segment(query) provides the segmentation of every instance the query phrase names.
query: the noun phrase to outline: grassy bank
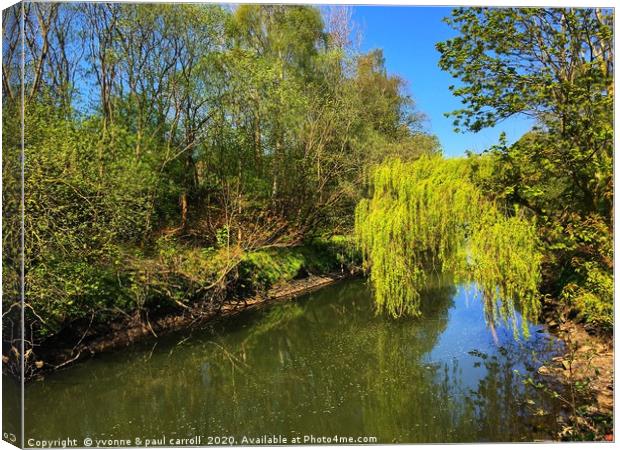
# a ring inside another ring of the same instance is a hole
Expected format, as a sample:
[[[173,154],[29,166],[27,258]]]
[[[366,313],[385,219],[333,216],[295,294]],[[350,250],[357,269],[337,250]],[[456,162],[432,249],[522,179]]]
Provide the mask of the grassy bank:
[[[100,347],[107,347],[106,339],[132,341],[135,334],[130,328],[147,329],[154,335],[153,325],[160,329],[179,325],[179,314],[191,321],[216,317],[235,305],[254,297],[265,296],[268,291],[295,280],[307,279],[317,275],[351,273],[359,266],[360,258],[349,239],[337,236],[315,239],[293,247],[275,247],[252,250],[226,246],[204,248],[183,244],[174,238],[160,238],[148,254],[124,254],[124,261],[104,267],[72,267],[71,288],[67,287],[62,295],[47,301],[34,302],[28,313],[35,311],[47,318],[38,328],[33,329],[40,344],[27,357],[28,366],[34,372],[43,359],[52,359],[59,365],[77,355],[77,348],[83,344],[97,341]],[[90,276],[94,272],[106,275],[97,279]]]

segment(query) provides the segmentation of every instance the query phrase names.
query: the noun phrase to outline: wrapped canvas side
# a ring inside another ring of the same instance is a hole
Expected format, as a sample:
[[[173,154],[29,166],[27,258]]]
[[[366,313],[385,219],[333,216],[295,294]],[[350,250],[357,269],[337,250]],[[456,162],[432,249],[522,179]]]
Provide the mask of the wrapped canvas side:
[[[22,446],[23,432],[23,418],[24,356],[27,352],[24,333],[23,238],[24,209],[23,198],[23,93],[22,84],[24,68],[23,61],[23,2],[2,10],[2,201],[2,394],[2,439],[16,446]]]

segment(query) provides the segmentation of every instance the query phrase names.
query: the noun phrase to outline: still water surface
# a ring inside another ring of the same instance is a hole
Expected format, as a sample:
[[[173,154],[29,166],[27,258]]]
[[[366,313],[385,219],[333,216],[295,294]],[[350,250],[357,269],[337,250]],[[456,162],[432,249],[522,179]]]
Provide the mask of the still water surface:
[[[423,318],[394,320],[374,315],[371,292],[363,279],[344,281],[291,301],[244,313],[192,333],[170,335],[155,342],[145,342],[117,352],[101,355],[26,386],[26,439],[91,438],[141,438],[211,436],[257,437],[265,435],[300,436],[375,436],[380,443],[503,441],[526,441],[551,438],[561,406],[547,394],[524,386],[518,373],[535,376],[535,369],[558,352],[561,345],[540,326],[530,324],[531,338],[516,340],[510,327],[497,325],[495,337],[485,322],[483,308],[467,288],[446,283],[433,283],[423,295]]]

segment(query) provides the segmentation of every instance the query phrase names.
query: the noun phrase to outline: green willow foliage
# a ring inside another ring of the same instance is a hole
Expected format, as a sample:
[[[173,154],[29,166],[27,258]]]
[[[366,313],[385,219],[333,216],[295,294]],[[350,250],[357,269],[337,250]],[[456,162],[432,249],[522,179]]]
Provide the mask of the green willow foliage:
[[[546,297],[561,300],[566,313],[558,311],[558,318],[562,319],[575,315],[592,329],[612,332],[614,320],[613,307],[614,264],[613,251],[614,232],[613,211],[614,187],[613,165],[614,159],[614,10],[601,8],[456,8],[445,22],[455,30],[455,36],[435,46],[440,53],[440,67],[460,82],[449,89],[462,101],[463,107],[450,113],[456,128],[475,132],[518,114],[524,114],[535,120],[535,127],[510,146],[503,139],[485,154],[486,163],[492,163],[490,170],[476,176],[476,184],[490,197],[510,205],[517,204],[535,216],[540,240],[544,243],[541,292]]]
[[[460,281],[477,283],[484,297],[487,318],[494,321],[501,317],[516,325],[515,308],[527,319],[535,318],[539,312],[538,286],[540,279],[541,253],[534,223],[518,211],[512,215],[507,215],[501,205],[487,199],[471,180],[469,160],[459,159],[446,160],[438,156],[423,156],[418,161],[408,163],[395,159],[378,166],[372,175],[372,198],[361,200],[356,209],[355,234],[366,264],[370,266],[370,279],[374,288],[377,312],[385,312],[394,317],[405,315],[420,316],[420,291],[432,271],[453,272]]]

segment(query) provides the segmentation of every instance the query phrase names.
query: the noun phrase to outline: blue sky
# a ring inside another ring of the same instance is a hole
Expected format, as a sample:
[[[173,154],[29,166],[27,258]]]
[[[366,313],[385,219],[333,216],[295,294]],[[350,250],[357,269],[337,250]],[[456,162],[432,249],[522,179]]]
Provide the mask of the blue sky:
[[[362,52],[377,48],[383,48],[388,72],[398,75],[407,80],[409,92],[416,102],[418,110],[428,115],[428,130],[439,136],[445,156],[461,156],[467,150],[479,152],[496,143],[501,132],[506,132],[509,143],[513,142],[530,129],[533,123],[530,119],[519,117],[509,118],[492,129],[486,129],[476,133],[454,133],[452,123],[454,118],[447,118],[442,114],[462,107],[460,100],[451,94],[448,87],[459,82],[438,68],[439,53],[435,50],[435,43],[455,36],[456,32],[442,21],[443,17],[450,15],[450,7],[364,6],[352,7],[353,19],[362,30]]]

